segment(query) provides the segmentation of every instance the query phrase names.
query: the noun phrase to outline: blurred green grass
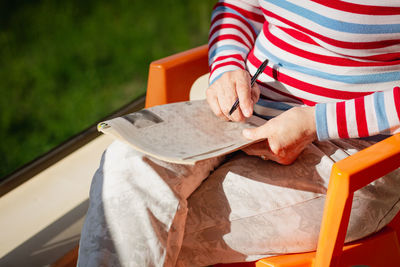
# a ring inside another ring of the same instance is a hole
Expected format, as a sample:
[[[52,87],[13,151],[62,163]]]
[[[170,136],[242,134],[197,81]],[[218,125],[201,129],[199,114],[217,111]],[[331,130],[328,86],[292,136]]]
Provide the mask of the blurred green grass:
[[[160,0],[148,1],[117,0],[113,1],[97,0],[75,1],[26,0],[0,1],[0,176],[4,176],[76,134],[123,105],[145,93],[149,63],[153,60],[206,43],[211,11],[215,1],[209,0]]]

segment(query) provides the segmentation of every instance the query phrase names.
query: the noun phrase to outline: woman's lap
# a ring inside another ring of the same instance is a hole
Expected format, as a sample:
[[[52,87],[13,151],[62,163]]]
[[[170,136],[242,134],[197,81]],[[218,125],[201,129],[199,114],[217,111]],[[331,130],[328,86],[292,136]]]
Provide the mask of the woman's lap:
[[[292,166],[283,166],[239,153],[220,165],[207,179],[208,175],[223,159],[202,162],[194,166],[171,164],[148,158],[121,143],[114,143],[103,156],[102,163],[94,178],[91,190],[90,206],[82,235],[79,261],[81,266],[98,266],[102,262],[114,265],[139,266],[154,266],[179,264],[185,266],[206,265],[221,262],[252,260],[264,255],[304,251],[315,249],[331,165],[336,161],[368,145],[368,142],[339,142],[334,143],[322,142],[311,145]],[[380,181],[356,195],[347,239],[352,240],[366,235],[382,227],[391,218],[389,212],[398,199],[395,189],[399,187],[400,180],[394,175],[386,181]]]

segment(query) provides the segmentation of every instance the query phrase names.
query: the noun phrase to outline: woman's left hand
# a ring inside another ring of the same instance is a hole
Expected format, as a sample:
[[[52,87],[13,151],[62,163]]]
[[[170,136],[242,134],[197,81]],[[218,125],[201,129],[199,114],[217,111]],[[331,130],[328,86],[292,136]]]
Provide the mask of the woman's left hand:
[[[264,159],[269,159],[277,162],[281,164],[288,165],[294,162],[307,145],[317,139],[314,107],[295,107],[270,120],[260,127],[252,129],[245,129],[242,134],[249,139],[257,139],[266,138],[266,140],[258,142],[243,149],[247,154],[252,155],[260,156]]]

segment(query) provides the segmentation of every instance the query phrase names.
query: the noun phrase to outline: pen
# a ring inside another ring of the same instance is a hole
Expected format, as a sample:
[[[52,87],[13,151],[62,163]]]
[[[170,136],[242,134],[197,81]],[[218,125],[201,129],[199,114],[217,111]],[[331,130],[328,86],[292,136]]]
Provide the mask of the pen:
[[[265,68],[268,64],[269,60],[267,58],[260,66],[257,70],[253,77],[251,79],[251,86],[252,88],[259,75],[263,72]],[[235,102],[229,112],[229,116],[230,115],[236,110],[239,105],[239,99],[237,98]]]

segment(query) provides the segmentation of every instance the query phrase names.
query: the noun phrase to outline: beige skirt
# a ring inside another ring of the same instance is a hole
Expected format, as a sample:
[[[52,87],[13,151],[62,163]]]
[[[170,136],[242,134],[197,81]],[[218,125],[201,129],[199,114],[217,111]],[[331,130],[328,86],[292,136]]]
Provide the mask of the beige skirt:
[[[114,142],[104,153],[99,168],[93,178],[90,195],[90,204],[81,237],[78,266],[203,266],[221,263],[251,261],[267,256],[315,250],[317,242],[327,186],[332,164],[372,144],[363,140],[340,140],[325,142],[316,142],[308,146],[295,163],[289,166],[284,166],[239,152],[224,158],[216,158],[200,162],[193,166],[167,163],[146,156],[119,142]],[[396,170],[355,193],[346,241],[356,240],[379,230],[390,221],[400,208],[400,171]]]

